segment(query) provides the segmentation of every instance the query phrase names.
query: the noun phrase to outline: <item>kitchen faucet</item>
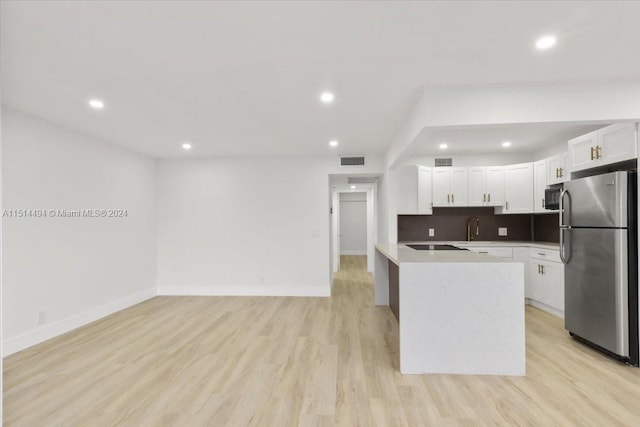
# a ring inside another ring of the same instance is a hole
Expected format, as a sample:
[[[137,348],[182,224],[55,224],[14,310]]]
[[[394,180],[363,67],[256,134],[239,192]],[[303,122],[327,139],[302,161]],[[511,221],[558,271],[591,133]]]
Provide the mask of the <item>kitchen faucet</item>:
[[[475,219],[476,225],[475,235],[478,236],[479,234],[479,219],[478,217],[472,218],[474,217],[470,217],[467,222],[467,241],[472,241],[473,239],[472,233],[471,230],[471,224]]]

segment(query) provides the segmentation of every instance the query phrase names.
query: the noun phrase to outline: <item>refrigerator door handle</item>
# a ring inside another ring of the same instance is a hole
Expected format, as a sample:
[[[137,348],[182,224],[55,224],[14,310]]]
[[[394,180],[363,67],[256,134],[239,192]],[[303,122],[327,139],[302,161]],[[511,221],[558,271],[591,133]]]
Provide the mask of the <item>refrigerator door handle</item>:
[[[565,208],[564,202],[565,194],[568,198],[569,204],[568,203],[569,213],[570,214],[571,197],[569,191],[563,189],[560,194],[559,201],[559,223],[560,227],[569,227],[570,225],[569,223],[565,224],[564,220],[565,218],[564,212]]]
[[[569,233],[571,229],[567,228],[560,228],[559,254],[560,258],[564,265],[569,263],[571,256],[570,238],[571,240],[570,234],[569,237],[569,254],[568,258],[566,255],[567,251],[565,249],[565,242],[564,235],[565,231]]]
[[[564,219],[564,211],[565,207],[564,202],[565,194],[568,198],[569,216],[570,214],[571,197],[569,191],[562,189],[559,200],[559,222],[560,227],[559,232],[560,232],[559,241],[559,253],[562,263],[566,265],[569,261],[571,256],[570,253],[571,250],[570,245],[570,235],[569,238],[569,256],[567,257],[566,253],[564,235],[565,231],[570,231],[570,224],[565,224]]]

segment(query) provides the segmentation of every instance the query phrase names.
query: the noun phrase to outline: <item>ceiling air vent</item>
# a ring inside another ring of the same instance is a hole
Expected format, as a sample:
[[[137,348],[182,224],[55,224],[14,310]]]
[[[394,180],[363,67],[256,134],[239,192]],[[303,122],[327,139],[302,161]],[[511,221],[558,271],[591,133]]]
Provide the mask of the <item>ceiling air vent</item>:
[[[340,166],[364,166],[365,164],[365,157],[363,156],[359,156],[357,157],[340,157]]]
[[[435,165],[436,167],[447,166],[452,166],[452,158],[435,158]]]

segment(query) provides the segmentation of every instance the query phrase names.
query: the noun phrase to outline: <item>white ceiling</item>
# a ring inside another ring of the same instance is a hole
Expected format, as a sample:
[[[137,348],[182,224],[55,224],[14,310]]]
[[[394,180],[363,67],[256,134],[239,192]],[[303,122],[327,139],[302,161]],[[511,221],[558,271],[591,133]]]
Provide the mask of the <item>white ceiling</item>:
[[[636,80],[640,74],[640,24],[640,2],[249,2],[32,2],[2,1],[0,85],[4,104],[157,157],[212,155],[283,155],[372,154],[384,152],[408,115],[421,86]],[[535,38],[551,31],[559,36],[556,48],[543,53],[533,49]],[[336,92],[336,103],[330,107],[319,104],[318,93],[326,88]],[[86,100],[93,96],[103,98],[108,108],[99,112],[88,110]],[[179,147],[183,140],[190,140],[195,148],[187,154]],[[339,149],[330,150],[326,143],[336,137],[340,142]]]
[[[419,135],[416,141],[413,154],[426,155],[501,153],[517,152],[522,153],[532,153],[557,144],[566,144],[568,140],[600,128],[604,127],[607,123],[597,124],[557,123],[529,123],[508,125],[452,128],[432,130],[432,132],[424,132]],[[507,141],[511,142],[511,146],[504,148],[501,143]],[[447,148],[443,150],[438,147],[443,143],[447,143]]]

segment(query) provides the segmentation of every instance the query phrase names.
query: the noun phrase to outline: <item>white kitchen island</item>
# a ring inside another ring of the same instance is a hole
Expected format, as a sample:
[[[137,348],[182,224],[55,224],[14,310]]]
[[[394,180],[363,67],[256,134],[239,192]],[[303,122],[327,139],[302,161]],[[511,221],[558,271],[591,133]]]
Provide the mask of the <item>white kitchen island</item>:
[[[400,369],[402,373],[430,373],[508,375],[525,375],[524,264],[469,251],[414,250],[402,244],[377,244],[376,249],[375,272],[375,305],[390,305],[399,322]]]

